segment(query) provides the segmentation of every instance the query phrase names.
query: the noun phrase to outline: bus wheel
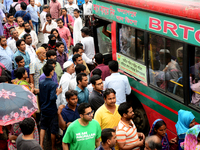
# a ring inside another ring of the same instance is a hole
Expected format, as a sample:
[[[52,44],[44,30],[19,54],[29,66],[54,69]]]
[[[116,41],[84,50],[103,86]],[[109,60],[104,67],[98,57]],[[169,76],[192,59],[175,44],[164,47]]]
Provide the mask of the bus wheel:
[[[134,111],[134,115],[135,115],[133,120],[135,125],[136,125],[137,129],[139,132],[143,132],[144,134],[148,134],[150,128],[146,114],[144,109],[140,108],[136,108]]]

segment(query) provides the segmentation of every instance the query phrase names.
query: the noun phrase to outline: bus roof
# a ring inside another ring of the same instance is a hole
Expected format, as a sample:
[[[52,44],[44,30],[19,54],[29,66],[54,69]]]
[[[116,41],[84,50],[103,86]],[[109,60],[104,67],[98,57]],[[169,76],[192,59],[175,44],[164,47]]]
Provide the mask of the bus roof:
[[[198,0],[105,0],[105,1],[118,4],[122,4],[124,5],[142,9],[148,10],[160,13],[181,17],[198,21],[200,21],[200,1]]]

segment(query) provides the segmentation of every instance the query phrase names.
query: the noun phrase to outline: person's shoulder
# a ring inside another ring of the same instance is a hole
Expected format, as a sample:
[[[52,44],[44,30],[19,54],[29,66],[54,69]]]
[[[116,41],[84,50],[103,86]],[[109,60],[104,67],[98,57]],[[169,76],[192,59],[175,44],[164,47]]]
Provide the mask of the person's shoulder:
[[[94,119],[93,118],[91,122],[93,125],[97,125],[100,126],[98,121]]]
[[[104,104],[98,108],[95,114],[96,115],[100,115],[105,112],[105,105]]]

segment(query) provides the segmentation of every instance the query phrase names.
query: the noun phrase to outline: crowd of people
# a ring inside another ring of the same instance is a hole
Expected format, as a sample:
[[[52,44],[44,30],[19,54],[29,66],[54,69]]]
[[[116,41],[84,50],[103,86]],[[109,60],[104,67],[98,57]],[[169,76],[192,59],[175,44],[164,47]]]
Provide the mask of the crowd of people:
[[[131,88],[127,77],[118,72],[119,66],[118,62],[113,60],[106,65],[104,63],[104,56],[100,53],[95,53],[94,39],[90,34],[90,30],[88,26],[92,12],[92,4],[88,0],[82,1],[75,1],[71,0],[59,2],[58,0],[52,0],[48,6],[47,1],[23,0],[4,0],[0,7],[0,14],[2,19],[0,21],[0,83],[16,84],[25,87],[37,96],[38,111],[30,118],[26,118],[20,122],[6,126],[0,127],[0,149],[19,150],[36,150],[45,149],[44,139],[46,134],[51,142],[51,146],[53,150],[60,144],[63,150],[95,150],[119,150],[133,149],[137,150],[145,148],[147,150],[169,150],[177,144],[176,149],[194,150],[200,149],[200,126],[195,124],[195,117],[191,112],[184,110],[178,111],[178,121],[176,125],[177,137],[169,140],[166,132],[167,126],[164,120],[160,119],[155,120],[147,137],[142,132],[138,132],[133,120],[134,116],[134,112],[133,108],[126,100],[126,96],[131,94]],[[43,35],[43,42],[39,48],[37,44],[41,42],[38,36],[41,31]],[[83,15],[81,19],[80,10],[83,6]],[[70,50],[72,50],[72,55],[69,54]],[[82,18],[85,19],[83,24]]]

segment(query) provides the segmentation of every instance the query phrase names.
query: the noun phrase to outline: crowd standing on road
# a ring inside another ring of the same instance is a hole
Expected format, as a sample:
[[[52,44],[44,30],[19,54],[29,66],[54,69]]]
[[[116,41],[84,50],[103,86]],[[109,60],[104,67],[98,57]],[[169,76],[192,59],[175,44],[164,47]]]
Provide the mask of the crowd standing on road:
[[[44,145],[46,135],[51,144],[52,150],[57,149],[58,144],[64,150],[105,150],[127,150],[131,149],[138,150],[142,149],[149,150],[169,150],[173,149],[200,150],[200,126],[195,124],[195,117],[191,112],[184,110],[179,110],[178,115],[178,120],[176,126],[177,136],[169,140],[166,132],[167,126],[164,120],[157,118],[151,127],[148,137],[145,138],[144,133],[138,131],[133,121],[134,115],[133,107],[126,100],[126,96],[131,94],[131,88],[127,77],[118,73],[119,65],[117,61],[110,61],[107,66],[104,63],[104,56],[100,53],[95,53],[94,39],[92,36],[90,22],[92,14],[92,3],[88,0],[66,0],[62,1],[56,0],[46,1],[48,0],[4,0],[0,7],[0,83],[20,85],[37,97],[36,104],[38,109],[32,116],[4,126],[0,124],[0,150],[36,150],[47,149]],[[43,39],[38,39],[38,33],[43,34]],[[20,116],[14,114],[16,120]],[[82,8],[84,13],[79,13]],[[42,46],[38,46],[42,41]],[[0,89],[1,94],[4,89]],[[24,106],[24,111],[27,111]]]

